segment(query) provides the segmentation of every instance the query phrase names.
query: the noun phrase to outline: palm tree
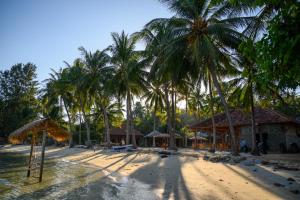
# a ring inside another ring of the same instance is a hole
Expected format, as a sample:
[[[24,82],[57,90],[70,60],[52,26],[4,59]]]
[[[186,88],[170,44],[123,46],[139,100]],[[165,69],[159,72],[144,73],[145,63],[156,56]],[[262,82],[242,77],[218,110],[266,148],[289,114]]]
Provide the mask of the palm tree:
[[[148,84],[147,90],[142,98],[145,98],[145,103],[149,104],[150,108],[153,108],[153,131],[157,130],[156,129],[156,113],[158,109],[159,108],[163,108],[164,106],[163,92],[159,83],[155,82]]]
[[[70,111],[72,108],[73,101],[72,92],[73,90],[72,85],[69,84],[68,74],[68,70],[66,69],[61,69],[57,72],[53,70],[52,69],[53,73],[50,74],[50,78],[46,80],[48,88],[51,93],[52,98],[57,98],[61,100],[67,115],[68,119],[68,124],[69,130],[71,134],[69,143],[71,148],[73,145],[72,124],[72,119]]]
[[[215,118],[214,103],[214,99],[212,87],[211,81],[211,77],[209,77],[209,88],[210,104],[209,102],[210,106],[211,113],[212,123],[213,139],[211,151],[214,152],[215,152],[216,148],[216,129]]]
[[[272,96],[274,95],[280,99],[282,99],[276,88],[276,84],[269,82],[266,84],[261,82],[258,68],[257,67],[252,59],[246,56],[239,55],[239,60],[237,60],[242,67],[240,71],[238,71],[238,76],[228,82],[230,87],[233,88],[229,101],[235,99],[239,101],[243,107],[245,107],[251,111],[251,124],[252,142],[252,146],[251,148],[252,154],[257,155],[259,154],[256,143],[257,139],[256,137],[255,118],[255,97],[258,96],[262,97],[266,95],[268,96]],[[260,141],[262,141],[262,136],[260,132]]]
[[[117,93],[121,96],[126,98],[126,111],[127,115],[126,134],[126,144],[129,144],[130,140],[130,135],[132,135],[132,144],[136,147],[135,133],[133,130],[133,120],[132,111],[133,99],[133,95],[139,95],[144,87],[146,83],[145,78],[147,76],[147,72],[144,70],[145,66],[145,60],[142,61],[141,52],[135,51],[135,47],[136,41],[135,37],[130,37],[124,33],[124,31],[120,34],[116,33],[112,33],[113,44],[108,48],[112,54],[111,63],[113,64],[116,71],[114,77],[114,81],[117,85]]]
[[[201,110],[203,110],[204,105],[203,99],[204,101],[204,95],[201,91],[201,84],[195,84],[194,86],[189,93],[189,96],[187,100],[188,107],[191,113],[193,113],[194,117],[199,120],[201,119]]]
[[[42,112],[41,112],[44,117],[52,119],[58,122],[63,122],[63,117],[61,111],[61,104],[59,104],[59,99],[56,93],[55,94],[55,89],[53,85],[56,78],[52,73],[51,76],[53,76],[54,79],[50,81],[51,78],[44,81],[48,83],[46,83],[46,87],[41,90],[41,102],[40,100],[41,106]]]
[[[89,52],[81,46],[79,49],[84,58],[83,61],[86,71],[86,75],[84,83],[87,86],[85,87],[88,92],[89,96],[93,97],[93,100],[100,109],[103,115],[104,122],[105,128],[105,134],[106,144],[110,146],[111,140],[110,142],[109,121],[108,117],[107,108],[111,100],[111,95],[109,88],[109,81],[111,80],[114,70],[113,68],[108,66],[109,61],[110,63],[110,58],[106,52],[107,50],[100,51],[98,50],[94,53]]]
[[[256,17],[241,16],[243,10],[249,10],[241,5],[233,7],[227,2],[216,5],[215,1],[205,0],[204,1],[196,0],[183,1],[177,0],[162,0],[171,10],[176,12],[176,16],[169,19],[155,19],[150,23],[166,23],[173,27],[173,41],[167,46],[168,55],[176,54],[176,51],[180,51],[182,47],[185,51],[181,51],[181,55],[188,57],[196,66],[202,70],[207,68],[211,75],[213,83],[214,84],[221,99],[227,118],[232,141],[232,150],[234,154],[238,153],[234,130],[228,106],[219,83],[217,74],[218,74],[217,68],[221,66],[225,68],[232,64],[230,58],[231,58],[230,51],[234,51],[244,39],[243,34],[238,31],[238,28],[243,28],[254,21]]]
[[[176,86],[184,80],[186,79],[187,75],[181,72],[180,66],[185,65],[186,68],[189,68],[190,66],[186,60],[183,60],[181,55],[177,55],[173,56],[173,59],[168,59],[165,50],[166,46],[171,42],[172,38],[172,33],[170,28],[168,24],[156,23],[148,23],[143,30],[135,34],[137,37],[143,39],[147,43],[146,50],[145,49],[147,58],[151,64],[150,75],[148,79],[150,81],[154,80],[163,83],[164,99],[165,109],[167,113],[167,131],[170,135],[170,140],[169,149],[176,149],[175,140],[175,129],[176,107]]]
[[[91,145],[90,132],[90,123],[89,114],[91,107],[91,98],[88,94],[86,80],[85,78],[87,73],[84,67],[84,64],[82,60],[78,59],[77,59],[73,62],[73,66],[65,62],[68,68],[69,72],[69,76],[70,84],[74,87],[74,91],[73,95],[76,100],[76,103],[79,105],[85,125],[87,134],[87,139],[86,143],[89,147]]]

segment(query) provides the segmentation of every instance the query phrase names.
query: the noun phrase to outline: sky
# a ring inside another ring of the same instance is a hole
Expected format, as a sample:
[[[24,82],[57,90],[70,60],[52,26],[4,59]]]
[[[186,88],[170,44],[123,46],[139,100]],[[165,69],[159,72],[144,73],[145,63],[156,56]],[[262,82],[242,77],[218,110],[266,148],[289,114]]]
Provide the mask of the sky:
[[[0,70],[9,69],[13,64],[31,62],[37,66],[38,81],[41,81],[47,78],[51,68],[56,70],[64,66],[63,60],[72,63],[75,58],[80,57],[78,47],[82,46],[88,50],[94,51],[97,49],[102,49],[111,44],[111,32],[120,32],[123,30],[129,34],[141,30],[146,23],[155,18],[172,16],[165,5],[161,4],[158,0],[0,0]],[[143,44],[139,44],[137,48],[142,48]]]

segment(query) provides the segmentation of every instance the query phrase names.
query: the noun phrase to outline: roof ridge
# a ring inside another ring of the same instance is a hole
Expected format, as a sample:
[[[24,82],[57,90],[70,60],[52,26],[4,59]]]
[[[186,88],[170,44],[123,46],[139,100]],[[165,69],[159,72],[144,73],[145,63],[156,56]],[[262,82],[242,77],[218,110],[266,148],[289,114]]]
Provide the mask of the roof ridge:
[[[265,108],[268,112],[272,112],[277,115],[286,119],[287,120],[295,121],[293,118],[277,110],[270,108]]]

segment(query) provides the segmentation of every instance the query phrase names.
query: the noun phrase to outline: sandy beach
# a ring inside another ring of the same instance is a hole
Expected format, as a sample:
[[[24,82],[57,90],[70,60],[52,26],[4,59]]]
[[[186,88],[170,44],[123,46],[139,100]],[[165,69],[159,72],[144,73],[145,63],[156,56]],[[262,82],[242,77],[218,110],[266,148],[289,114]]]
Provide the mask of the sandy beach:
[[[271,167],[258,164],[251,166],[246,166],[242,164],[214,163],[203,160],[201,152],[198,156],[182,155],[171,155],[165,158],[161,158],[159,154],[151,152],[146,150],[134,152],[123,152],[117,153],[102,149],[96,151],[77,148],[64,148],[48,147],[46,154],[48,159],[51,158],[61,159],[64,161],[79,164],[83,166],[92,167],[105,172],[106,176],[118,177],[118,182],[124,178],[128,178],[137,185],[148,188],[156,195],[154,199],[185,199],[189,200],[200,199],[224,199],[251,200],[255,199],[259,200],[282,199],[299,199],[300,195],[292,193],[291,190],[300,190],[300,171],[276,170]],[[1,151],[11,152],[28,153],[28,146],[3,147]],[[265,158],[274,159],[273,155],[269,155]],[[282,183],[280,187],[274,185],[274,183]],[[296,180],[291,182],[286,179],[292,178]],[[144,199],[149,199],[146,195]]]

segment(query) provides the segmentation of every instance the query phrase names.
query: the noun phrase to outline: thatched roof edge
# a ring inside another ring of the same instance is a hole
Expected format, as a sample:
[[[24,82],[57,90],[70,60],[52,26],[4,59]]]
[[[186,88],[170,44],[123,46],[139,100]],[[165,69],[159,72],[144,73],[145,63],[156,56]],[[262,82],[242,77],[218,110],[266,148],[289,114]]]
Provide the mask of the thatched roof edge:
[[[68,140],[70,136],[70,133],[65,129],[61,127],[55,122],[52,120],[46,118],[33,121],[14,131],[9,135],[9,141],[12,143],[17,144],[15,143],[20,143],[28,138],[30,134],[31,134],[37,137],[42,134],[43,130],[47,131],[49,137],[50,137],[59,142]]]

